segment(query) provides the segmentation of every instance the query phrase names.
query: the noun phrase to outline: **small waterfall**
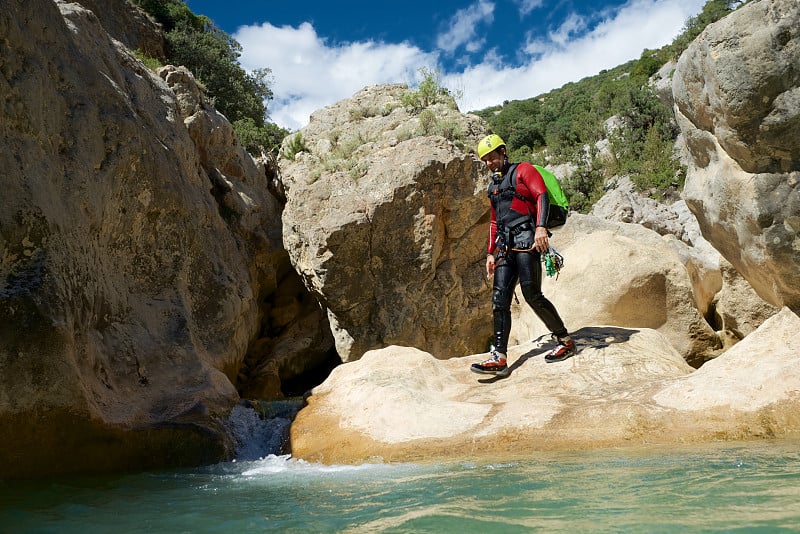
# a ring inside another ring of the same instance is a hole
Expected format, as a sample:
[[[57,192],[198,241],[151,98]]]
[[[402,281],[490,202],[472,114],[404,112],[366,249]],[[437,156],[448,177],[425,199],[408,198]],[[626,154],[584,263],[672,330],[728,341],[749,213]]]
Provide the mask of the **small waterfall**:
[[[235,455],[235,461],[254,461],[272,455],[278,455],[286,453],[289,437],[289,428],[294,417],[303,405],[303,399],[289,399],[278,401],[260,401],[239,403],[232,410],[227,423],[236,444]]]

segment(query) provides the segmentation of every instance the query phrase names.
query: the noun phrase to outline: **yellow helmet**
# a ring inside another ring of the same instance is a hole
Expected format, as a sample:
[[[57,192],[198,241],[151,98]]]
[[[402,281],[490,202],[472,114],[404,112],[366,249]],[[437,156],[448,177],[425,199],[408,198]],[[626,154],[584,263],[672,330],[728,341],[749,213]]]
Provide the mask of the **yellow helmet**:
[[[502,146],[505,146],[505,142],[503,140],[499,135],[495,134],[490,134],[483,138],[478,144],[477,148],[477,152],[478,156],[482,159],[485,155],[493,151]]]

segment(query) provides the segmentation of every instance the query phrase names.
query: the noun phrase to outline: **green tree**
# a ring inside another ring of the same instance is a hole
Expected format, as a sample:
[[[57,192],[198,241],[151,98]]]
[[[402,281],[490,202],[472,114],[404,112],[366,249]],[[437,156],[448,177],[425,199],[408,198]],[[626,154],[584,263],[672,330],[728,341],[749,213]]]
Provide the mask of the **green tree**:
[[[650,189],[655,191],[656,196],[663,196],[664,192],[673,189],[682,188],[685,174],[672,154],[672,143],[664,140],[656,127],[652,126],[647,132],[642,146],[637,173],[632,176],[632,180],[637,189],[642,190]]]
[[[273,123],[268,122],[262,126],[258,126],[252,118],[246,117],[236,121],[232,124],[235,131],[240,142],[248,152],[254,155],[259,155],[261,151],[275,151],[281,145],[282,141],[288,134],[286,130]]]
[[[639,83],[643,84],[661,68],[666,63],[669,58],[664,56],[664,54],[658,50],[653,50],[645,49],[639,59],[631,70],[630,76]]]
[[[194,14],[182,0],[134,0],[161,24],[165,32],[167,60],[171,63],[186,66],[204,87],[207,95],[216,108],[230,120],[242,143],[252,152],[275,149],[288,132],[269,122],[266,102],[272,100],[274,96],[270,86],[270,69],[260,69],[248,74],[238,62],[242,47],[230,35],[215,27],[209,18]]]

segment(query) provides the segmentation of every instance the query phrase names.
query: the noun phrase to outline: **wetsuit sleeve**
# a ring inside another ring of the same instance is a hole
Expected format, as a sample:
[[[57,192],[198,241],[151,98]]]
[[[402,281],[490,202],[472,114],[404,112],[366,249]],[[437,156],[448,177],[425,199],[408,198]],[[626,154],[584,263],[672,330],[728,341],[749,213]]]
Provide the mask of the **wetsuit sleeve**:
[[[520,164],[517,171],[518,189],[520,185],[528,191],[522,193],[531,200],[531,208],[535,210],[535,225],[546,227],[549,210],[549,198],[544,180],[536,168],[529,164],[525,165]]]
[[[487,250],[488,254],[493,254],[495,250],[496,246],[497,226],[496,217],[496,213],[494,207],[495,206],[491,206],[491,217],[489,226],[488,245]]]

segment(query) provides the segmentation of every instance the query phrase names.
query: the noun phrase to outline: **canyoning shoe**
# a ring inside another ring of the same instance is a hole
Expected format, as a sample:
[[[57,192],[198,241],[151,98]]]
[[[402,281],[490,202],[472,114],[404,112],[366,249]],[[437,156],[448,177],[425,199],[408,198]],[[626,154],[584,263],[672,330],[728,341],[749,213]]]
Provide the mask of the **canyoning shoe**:
[[[477,373],[490,374],[504,376],[508,373],[508,369],[505,355],[504,354],[493,351],[488,359],[482,362],[473,364],[471,365],[470,370]]]
[[[562,361],[572,356],[576,353],[576,346],[574,342],[570,337],[560,339],[554,336],[553,338],[556,344],[556,345],[545,357],[545,361],[549,363]]]

